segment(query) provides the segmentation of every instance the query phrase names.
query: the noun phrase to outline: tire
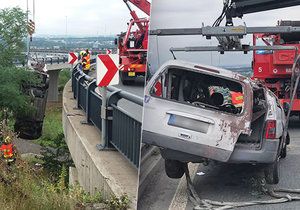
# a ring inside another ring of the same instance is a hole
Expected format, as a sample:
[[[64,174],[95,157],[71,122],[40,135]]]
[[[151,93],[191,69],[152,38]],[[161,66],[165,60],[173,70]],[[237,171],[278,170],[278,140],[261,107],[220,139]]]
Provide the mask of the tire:
[[[290,143],[290,140],[289,133],[287,133],[286,140],[285,144],[282,150],[281,151],[280,157],[282,158],[286,158],[287,154],[287,145],[291,144]]]
[[[289,133],[287,133],[286,140],[286,145],[289,145],[290,143],[290,137]]]
[[[280,158],[284,158],[282,159],[286,158],[287,154],[287,145],[285,145],[281,151]]]
[[[279,167],[279,158],[277,158],[275,162],[267,165],[265,169],[264,170],[265,177],[267,184],[278,184],[279,182],[279,173],[280,175],[279,170],[280,172]]]
[[[173,160],[165,159],[165,169],[166,173],[169,178],[177,179],[181,178],[184,174],[184,167],[185,163],[175,160]]]
[[[15,132],[17,132],[19,133],[19,137],[23,139],[31,140],[39,138],[42,134],[42,123],[35,122],[31,121],[16,121],[15,125],[14,126]]]
[[[130,85],[134,83],[134,81],[133,80],[129,80],[127,74],[127,72],[123,72],[121,71],[119,72],[120,78],[120,79],[123,85]]]

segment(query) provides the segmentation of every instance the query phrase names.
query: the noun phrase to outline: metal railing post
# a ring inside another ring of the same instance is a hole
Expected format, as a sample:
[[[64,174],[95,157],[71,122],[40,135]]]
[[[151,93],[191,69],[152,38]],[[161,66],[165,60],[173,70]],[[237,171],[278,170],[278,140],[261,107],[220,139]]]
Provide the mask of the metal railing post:
[[[77,90],[78,88],[77,79],[79,76],[77,78],[77,75],[80,75],[80,71],[76,71],[78,72],[75,72],[74,77],[74,91],[73,98],[76,99],[77,97]]]
[[[87,124],[91,123],[90,118],[90,102],[91,104],[90,97],[91,91],[92,89],[97,87],[96,83],[96,79],[93,80],[93,81],[88,84],[87,88],[86,92],[87,90],[86,99],[86,123],[89,123]]]
[[[100,93],[102,101],[101,110],[101,127],[102,125],[101,132],[101,137],[102,143],[96,145],[99,150],[102,150],[107,148],[108,146],[107,129],[108,125],[107,127],[107,87],[100,87]]]
[[[80,95],[79,97],[80,91],[80,87],[81,83],[80,82],[84,80],[84,75],[80,75],[77,81],[77,92],[76,96],[77,102],[77,108],[80,108]]]

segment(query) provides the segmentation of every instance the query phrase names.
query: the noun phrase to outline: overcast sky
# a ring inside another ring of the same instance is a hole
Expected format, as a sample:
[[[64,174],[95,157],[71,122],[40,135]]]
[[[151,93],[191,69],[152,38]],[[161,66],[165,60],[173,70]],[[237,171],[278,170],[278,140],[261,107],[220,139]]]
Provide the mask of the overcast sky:
[[[197,28],[201,27],[202,23],[206,25],[212,25],[213,23],[220,14],[223,6],[223,0],[152,0],[151,22],[150,25],[151,29],[168,28]],[[149,42],[150,49],[148,57],[151,67],[151,71],[153,72],[162,64],[167,60],[172,59],[172,55],[169,51],[170,47],[178,47],[212,45],[216,45],[216,42],[207,40],[201,36],[185,36],[159,37],[151,36]],[[300,6],[293,7],[245,15],[242,20],[238,19],[234,19],[235,25],[239,25],[245,22],[247,26],[275,26],[278,20],[300,20]],[[252,52],[245,56],[241,53],[225,53],[225,55],[220,55],[217,53],[210,53],[176,53],[178,59],[182,59],[191,61],[214,65],[249,65],[250,67],[252,56]],[[249,44],[252,39],[250,35],[247,39],[244,39],[243,43]]]
[[[35,14],[36,24],[36,34],[64,35],[68,34],[69,35],[114,35],[126,30],[127,26],[126,24],[131,18],[129,11],[123,1],[124,0],[53,0],[49,1],[41,0],[36,0],[35,3],[36,10]],[[26,0],[0,0],[0,8],[19,6],[26,11]],[[29,0],[29,10],[32,10],[32,0]],[[144,17],[143,13],[139,12],[138,14]]]

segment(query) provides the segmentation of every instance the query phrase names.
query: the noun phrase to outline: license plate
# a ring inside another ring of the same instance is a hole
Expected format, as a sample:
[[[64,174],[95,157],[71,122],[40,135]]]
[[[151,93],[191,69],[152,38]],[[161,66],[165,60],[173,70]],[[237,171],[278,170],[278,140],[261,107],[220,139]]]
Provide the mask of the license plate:
[[[194,131],[203,133],[207,133],[210,124],[209,123],[198,120],[192,119],[185,117],[172,114],[171,114],[169,119],[168,121],[168,125],[177,127],[185,129]]]
[[[128,72],[128,76],[133,77],[135,76],[135,72]]]

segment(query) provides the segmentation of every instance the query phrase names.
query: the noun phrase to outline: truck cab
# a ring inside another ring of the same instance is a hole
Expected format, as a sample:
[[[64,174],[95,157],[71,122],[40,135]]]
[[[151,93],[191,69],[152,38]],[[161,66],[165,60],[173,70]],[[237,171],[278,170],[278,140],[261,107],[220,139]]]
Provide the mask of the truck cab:
[[[265,84],[279,99],[281,104],[288,103],[290,102],[290,95],[292,71],[292,67],[294,63],[296,57],[300,52],[300,33],[293,33],[289,34],[253,34],[253,46],[290,46],[295,47],[295,50],[253,50],[253,59],[252,63],[253,73],[253,78],[259,80]],[[298,89],[294,101],[291,114],[300,116],[300,89]],[[280,21],[278,26],[300,26],[300,21]]]

